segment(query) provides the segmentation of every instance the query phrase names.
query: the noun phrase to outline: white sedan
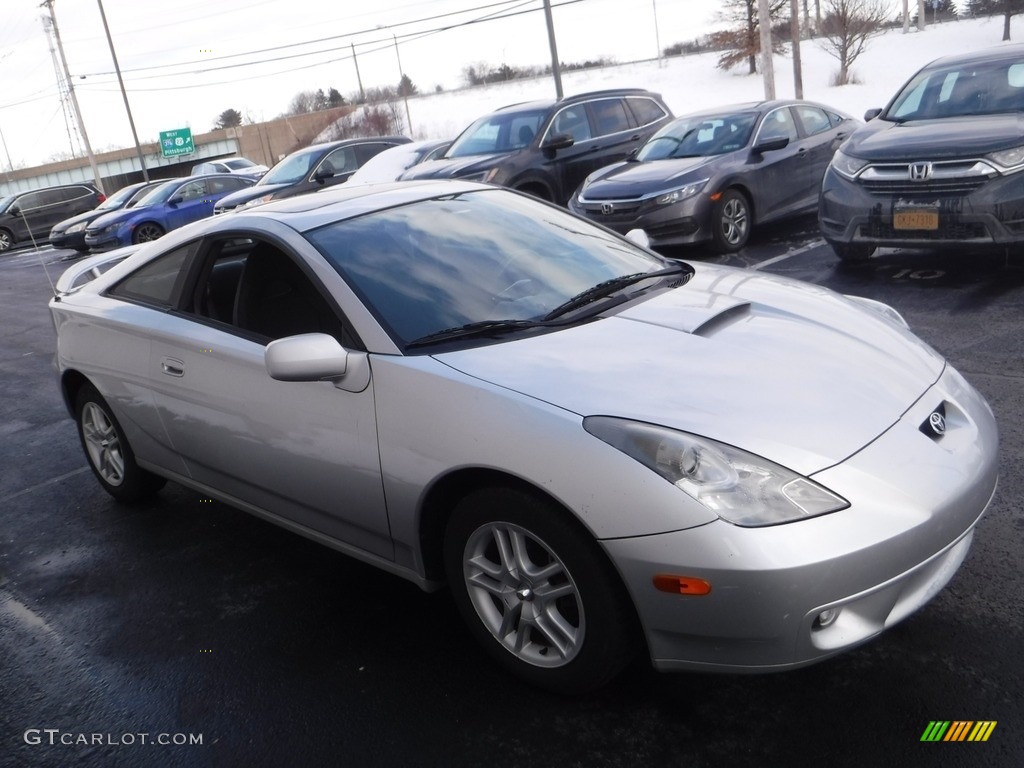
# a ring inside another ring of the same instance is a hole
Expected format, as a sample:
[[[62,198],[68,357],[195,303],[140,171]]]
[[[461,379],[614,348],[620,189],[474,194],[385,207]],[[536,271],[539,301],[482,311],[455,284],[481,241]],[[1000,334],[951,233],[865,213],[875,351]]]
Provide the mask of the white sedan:
[[[670,261],[553,206],[510,191],[461,181],[355,186],[294,198],[185,227],[135,251],[87,259],[64,274],[52,303],[61,387],[92,469],[104,489],[123,503],[140,500],[170,479],[432,589],[447,583],[471,631],[500,664],[535,685],[577,693],[606,683],[642,648],[659,670],[769,671],[800,667],[858,645],[919,609],[955,575],[997,484],[997,429],[989,407],[976,391],[886,305],[751,271]]]

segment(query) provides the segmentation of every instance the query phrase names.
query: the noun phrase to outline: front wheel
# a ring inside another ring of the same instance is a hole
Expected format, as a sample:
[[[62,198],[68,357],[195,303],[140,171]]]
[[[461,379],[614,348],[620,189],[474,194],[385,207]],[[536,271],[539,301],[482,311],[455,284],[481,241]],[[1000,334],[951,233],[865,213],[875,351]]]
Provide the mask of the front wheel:
[[[118,501],[129,503],[139,501],[156,492],[166,483],[165,479],[138,467],[132,450],[117,420],[103,398],[93,386],[86,384],[78,392],[75,411],[79,437],[91,469],[103,488]]]
[[[714,205],[712,216],[713,238],[716,250],[721,253],[731,253],[739,250],[748,242],[751,226],[751,212],[749,203],[745,195],[737,189],[726,189]]]
[[[5,229],[0,229],[0,253],[9,250],[14,244],[12,233]]]
[[[138,244],[158,239],[163,236],[164,230],[157,224],[150,222],[145,222],[137,227],[133,234],[133,243]]]
[[[513,674],[539,687],[565,694],[582,693],[603,686],[629,662],[634,652],[634,613],[624,587],[591,536],[564,516],[568,514],[552,503],[530,493],[510,488],[493,488],[473,492],[458,504],[446,531],[444,554],[446,572],[457,607],[470,629],[489,654]]]

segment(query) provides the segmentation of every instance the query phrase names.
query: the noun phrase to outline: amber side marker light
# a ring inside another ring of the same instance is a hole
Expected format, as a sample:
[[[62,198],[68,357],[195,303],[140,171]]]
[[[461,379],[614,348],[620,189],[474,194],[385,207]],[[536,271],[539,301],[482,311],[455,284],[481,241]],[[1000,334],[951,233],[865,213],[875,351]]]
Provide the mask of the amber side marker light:
[[[711,586],[709,582],[697,578],[665,574],[658,574],[653,579],[653,584],[657,590],[672,594],[693,595],[697,596],[706,595],[711,592]]]

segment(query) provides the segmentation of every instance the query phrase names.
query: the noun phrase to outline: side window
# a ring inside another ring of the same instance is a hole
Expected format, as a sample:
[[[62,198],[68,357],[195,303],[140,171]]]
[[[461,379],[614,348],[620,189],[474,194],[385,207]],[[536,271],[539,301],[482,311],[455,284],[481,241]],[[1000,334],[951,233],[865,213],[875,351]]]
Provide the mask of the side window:
[[[595,133],[598,137],[629,130],[631,126],[623,102],[619,99],[602,99],[590,103],[594,119]]]
[[[572,136],[576,143],[592,138],[592,134],[584,105],[581,104],[563,108],[556,116],[552,124],[552,128],[549,135],[558,135],[567,134]]]
[[[355,165],[346,170],[350,171],[357,167],[360,167],[370,159],[384,150],[389,148],[394,145],[383,143],[370,143],[366,144],[355,145],[352,149],[355,157]]]
[[[108,290],[110,295],[151,305],[163,309],[175,307],[185,276],[184,264],[197,248],[196,244],[192,243],[162,256],[142,266]]]
[[[285,251],[271,243],[247,238],[228,238],[214,243],[200,271],[200,275],[185,311],[270,340],[298,334],[319,332],[329,334],[349,348],[357,346],[354,339],[344,333],[343,325],[337,314],[318,286]]]
[[[762,123],[758,138],[758,143],[773,139],[788,138],[792,141],[797,140],[797,130],[790,111],[788,107],[783,107],[768,114]]]
[[[18,206],[21,211],[27,211],[37,209],[46,204],[44,191],[38,191],[25,194],[20,197],[18,201]]]
[[[339,148],[329,153],[319,165],[317,171],[326,170],[331,174],[341,174],[354,172],[358,167],[358,163],[355,156],[354,147],[349,146]]]
[[[634,116],[637,125],[642,127],[656,122],[666,117],[668,113],[656,102],[653,99],[645,97],[627,97],[626,101]]]
[[[806,135],[811,136],[829,130],[832,125],[826,113],[820,109],[806,105],[800,105],[795,107],[796,112],[803,127]]]
[[[203,180],[196,180],[183,185],[174,196],[179,196],[186,202],[200,198],[206,194],[206,182]]]

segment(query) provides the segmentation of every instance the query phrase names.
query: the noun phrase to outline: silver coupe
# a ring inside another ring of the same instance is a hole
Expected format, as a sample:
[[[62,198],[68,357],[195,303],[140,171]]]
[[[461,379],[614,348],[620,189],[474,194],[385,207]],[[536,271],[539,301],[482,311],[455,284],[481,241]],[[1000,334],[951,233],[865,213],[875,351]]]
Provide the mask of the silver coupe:
[[[665,260],[610,231],[520,193],[467,182],[439,181],[340,187],[189,225],[139,249],[87,258],[63,274],[50,305],[56,329],[60,385],[98,483],[118,501],[136,502],[172,480],[431,589],[447,584],[472,633],[498,662],[533,684],[564,693],[602,686],[641,651],[661,670],[770,671],[814,663],[868,640],[920,608],[956,574],[997,483],[997,428],[981,396],[887,305],[752,271]]]

